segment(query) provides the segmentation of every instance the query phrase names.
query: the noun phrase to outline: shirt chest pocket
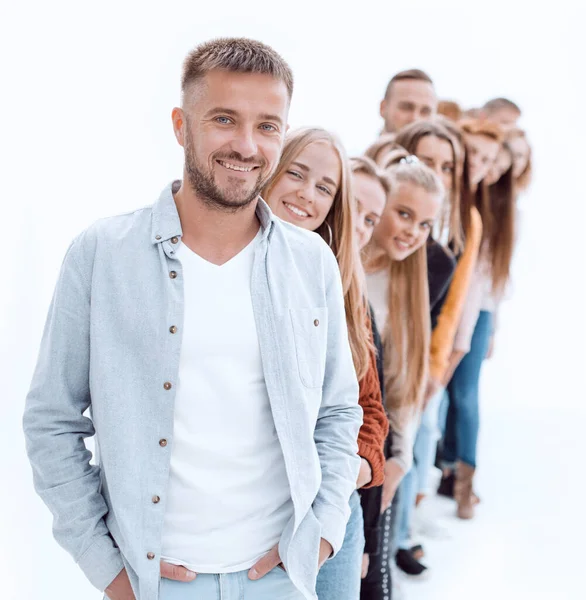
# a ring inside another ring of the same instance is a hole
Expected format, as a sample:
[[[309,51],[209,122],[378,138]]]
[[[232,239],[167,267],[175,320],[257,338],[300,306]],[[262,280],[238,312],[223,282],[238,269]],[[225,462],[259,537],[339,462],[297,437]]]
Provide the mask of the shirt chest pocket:
[[[327,348],[327,324],[328,308],[323,308],[291,309],[289,311],[292,324],[299,375],[303,385],[309,388],[318,388],[323,386]]]

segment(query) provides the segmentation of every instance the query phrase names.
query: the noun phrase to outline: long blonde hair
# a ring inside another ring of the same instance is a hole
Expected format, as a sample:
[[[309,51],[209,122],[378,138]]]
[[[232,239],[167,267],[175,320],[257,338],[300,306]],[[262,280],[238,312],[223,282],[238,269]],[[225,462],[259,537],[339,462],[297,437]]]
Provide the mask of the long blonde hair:
[[[289,133],[286,137],[280,161],[274,175],[261,194],[264,198],[268,198],[277,181],[285,174],[295,159],[306,147],[315,142],[327,142],[337,152],[341,165],[341,179],[330,210],[323,224],[316,230],[330,246],[336,257],[340,270],[342,282],[349,340],[358,381],[364,377],[370,366],[370,355],[372,348],[372,339],[368,316],[368,308],[366,299],[364,273],[360,259],[355,233],[353,202],[354,198],[351,185],[351,175],[348,158],[342,145],[334,135],[322,128],[301,128]]]
[[[390,277],[388,297],[389,307],[387,324],[381,324],[383,335],[385,371],[385,401],[388,410],[395,415],[397,410],[406,407],[416,407],[421,405],[427,380],[431,329],[426,244],[402,261],[393,261],[373,238],[364,252],[364,265],[368,274],[388,269]],[[443,194],[443,185],[435,173],[422,162],[401,162],[386,169],[391,181],[391,194],[388,203],[392,202],[393,191],[405,184],[418,186],[433,194]]]

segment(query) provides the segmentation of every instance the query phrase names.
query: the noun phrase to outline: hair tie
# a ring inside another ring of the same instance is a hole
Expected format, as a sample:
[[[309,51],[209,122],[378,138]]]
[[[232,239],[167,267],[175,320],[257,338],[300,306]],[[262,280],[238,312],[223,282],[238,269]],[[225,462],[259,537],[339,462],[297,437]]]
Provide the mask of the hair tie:
[[[409,155],[406,157],[402,157],[404,158],[400,159],[399,164],[416,164],[420,163],[420,161],[417,156],[413,155]]]

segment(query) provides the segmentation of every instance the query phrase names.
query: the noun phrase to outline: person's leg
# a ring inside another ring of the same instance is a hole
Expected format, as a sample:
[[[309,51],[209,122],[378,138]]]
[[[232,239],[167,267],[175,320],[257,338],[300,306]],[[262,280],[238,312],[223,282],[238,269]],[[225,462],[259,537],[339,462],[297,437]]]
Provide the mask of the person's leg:
[[[492,332],[492,314],[483,310],[479,316],[472,339],[470,351],[464,358],[456,370],[451,382],[452,399],[456,407],[457,420],[456,427],[457,468],[454,489],[454,497],[458,504],[458,516],[463,519],[471,519],[474,515],[474,507],[477,501],[473,492],[473,481],[476,465],[476,454],[479,426],[479,383],[481,367],[487,353]]]
[[[380,562],[382,597],[383,600],[391,600],[393,587],[393,582],[391,568],[391,562],[394,557],[395,549],[393,546],[393,533],[394,521],[393,516],[397,506],[396,501],[397,493],[390,506],[383,514],[381,518],[381,524],[382,530],[380,556]]]
[[[431,398],[423,414],[414,445],[414,466],[417,472],[417,488],[416,493],[419,495],[425,495],[429,493],[429,474],[434,462],[436,447],[440,434],[438,426],[439,410],[444,393],[443,388],[435,396]]]
[[[304,595],[294,586],[285,570],[280,567],[276,567],[262,578],[252,582],[248,577],[247,571],[236,573],[232,579],[228,581],[219,600],[304,600]],[[194,596],[193,600],[199,600],[199,596]]]
[[[446,391],[447,403],[447,407],[444,434],[441,445],[441,451],[442,467],[446,469],[453,468],[457,458],[457,444],[456,437],[457,415],[457,409],[454,400],[452,387],[453,379],[449,383]]]
[[[440,437],[444,437],[446,425],[449,400],[447,390],[443,388],[441,395],[438,412],[438,426],[440,434]]]
[[[441,402],[444,396],[444,390],[440,390],[435,396],[431,398],[423,414],[414,445],[414,467],[417,473],[416,481],[417,485],[415,501],[415,507],[409,515],[410,519],[408,526],[410,533],[421,534],[427,537],[438,538],[445,538],[447,534],[446,528],[439,523],[436,517],[432,517],[426,509],[425,503],[419,504],[430,492],[429,486],[430,474],[434,464],[438,441],[440,436],[438,425],[438,419]],[[420,560],[423,556],[423,548],[411,548],[414,558]]]
[[[417,491],[417,469],[415,464],[403,478],[400,484],[400,489],[397,516],[397,530],[396,545],[399,550],[409,550],[411,545],[410,527]]]
[[[455,425],[456,451],[451,458],[459,460],[472,467],[476,467],[476,452],[479,428],[479,383],[481,368],[487,353],[492,329],[492,316],[490,312],[482,311],[477,322],[472,339],[469,353],[464,357],[455,372],[450,385],[450,398],[455,407],[457,417]]]
[[[396,542],[397,550],[395,554],[395,561],[398,567],[405,573],[409,575],[416,576],[422,575],[428,568],[415,559],[411,551],[411,532],[410,530],[417,492],[417,469],[414,463],[412,468],[404,477],[399,487],[399,496],[396,523]]]
[[[360,591],[362,556],[364,549],[364,526],[359,494],[355,491],[350,498],[351,514],[346,529],[346,533],[342,547],[333,559],[326,561],[318,574],[316,590],[319,600],[337,600],[341,598],[359,598]]]

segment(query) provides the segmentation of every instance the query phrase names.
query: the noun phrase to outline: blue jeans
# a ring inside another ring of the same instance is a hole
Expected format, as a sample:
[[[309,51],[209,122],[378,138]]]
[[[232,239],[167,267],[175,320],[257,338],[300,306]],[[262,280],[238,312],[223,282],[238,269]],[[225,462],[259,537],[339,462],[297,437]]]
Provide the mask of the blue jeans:
[[[304,600],[304,595],[294,587],[287,574],[281,567],[277,567],[258,581],[252,581],[248,579],[248,571],[225,574],[198,574],[195,580],[189,583],[163,579],[161,580],[159,600],[294,600]]]
[[[455,371],[447,389],[449,401],[445,433],[442,448],[442,459],[446,467],[453,466],[458,459],[471,466],[476,468],[476,454],[479,426],[479,384],[481,367],[487,353],[492,333],[492,313],[485,311],[481,311],[472,337],[470,351],[464,357]]]
[[[325,563],[318,574],[316,591],[319,600],[338,600],[343,599],[358,600],[360,593],[362,556],[364,552],[364,526],[362,510],[359,495],[355,490],[350,499],[351,514],[347,526],[343,545],[335,557]]]
[[[400,492],[397,517],[396,544],[399,549],[408,549],[410,540],[410,529],[417,493],[427,493],[430,467],[433,465],[437,442],[439,438],[438,420],[439,408],[445,390],[440,390],[435,396],[431,398],[422,416],[420,425],[417,433],[413,451],[413,465],[409,472],[404,476],[400,484]]]

